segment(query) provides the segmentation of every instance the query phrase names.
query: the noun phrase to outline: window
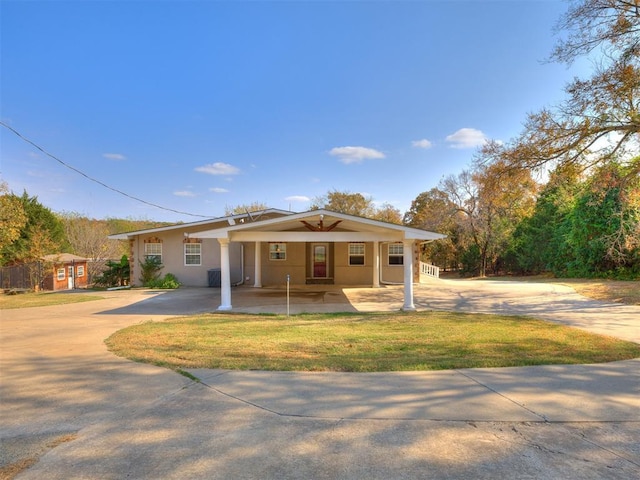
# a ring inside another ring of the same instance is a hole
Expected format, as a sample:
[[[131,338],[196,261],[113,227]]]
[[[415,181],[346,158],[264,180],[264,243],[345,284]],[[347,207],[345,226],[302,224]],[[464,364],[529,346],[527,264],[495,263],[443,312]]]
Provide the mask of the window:
[[[388,265],[403,265],[403,243],[395,243],[393,244],[389,244],[388,249]]]
[[[286,260],[286,243],[269,243],[269,260]]]
[[[184,246],[185,261],[185,265],[194,265],[198,266],[201,265],[201,243],[185,243]]]
[[[145,243],[144,249],[145,249],[144,255],[146,260],[151,259],[157,259],[159,263],[162,263],[162,243]]]
[[[349,243],[349,265],[365,265],[365,243]]]
[[[57,271],[57,280],[59,280],[60,281],[65,279],[65,268],[58,268]]]
[[[77,277],[83,277],[84,275],[84,266],[77,266]]]

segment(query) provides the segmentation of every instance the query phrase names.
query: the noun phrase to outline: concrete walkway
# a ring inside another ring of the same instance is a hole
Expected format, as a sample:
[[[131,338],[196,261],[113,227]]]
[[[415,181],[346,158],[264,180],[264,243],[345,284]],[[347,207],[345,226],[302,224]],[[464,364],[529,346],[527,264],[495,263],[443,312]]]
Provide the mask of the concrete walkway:
[[[102,341],[113,332],[131,324],[183,314],[213,311],[220,302],[215,289],[183,289],[161,292],[141,290],[103,293],[103,300],[61,306],[2,311],[0,326],[0,437],[2,441],[1,466],[28,456],[38,461],[19,475],[18,479],[119,478],[303,479],[480,478],[640,478],[640,359],[611,364],[368,374],[192,370],[200,383],[162,368],[132,362],[110,355]],[[604,304],[585,299],[566,287],[498,282],[441,281],[415,288],[417,308],[529,314],[640,342],[640,308]],[[297,289],[290,293],[290,312],[398,309],[402,304],[402,289],[388,287],[380,289]],[[235,311],[286,311],[284,290],[238,288],[231,294]]]

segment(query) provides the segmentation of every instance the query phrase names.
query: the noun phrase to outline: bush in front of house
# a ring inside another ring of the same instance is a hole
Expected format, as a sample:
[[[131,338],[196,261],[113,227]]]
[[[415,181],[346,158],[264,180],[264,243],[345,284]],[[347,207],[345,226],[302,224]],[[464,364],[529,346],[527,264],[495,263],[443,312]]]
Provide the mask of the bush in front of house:
[[[159,258],[150,256],[146,258],[144,262],[140,261],[141,273],[140,279],[143,286],[148,288],[169,289],[175,289],[180,287],[180,283],[175,275],[171,273],[168,273],[163,276],[160,275],[160,271],[163,267]]]
[[[180,287],[180,283],[175,275],[171,273],[167,273],[165,276],[157,278],[148,282],[144,286],[149,288],[168,289],[176,289]]]
[[[118,262],[108,260],[105,265],[106,267],[102,274],[96,277],[94,281],[94,286],[105,287],[114,287],[125,286],[129,284],[130,276],[130,270],[128,257],[124,254]]]

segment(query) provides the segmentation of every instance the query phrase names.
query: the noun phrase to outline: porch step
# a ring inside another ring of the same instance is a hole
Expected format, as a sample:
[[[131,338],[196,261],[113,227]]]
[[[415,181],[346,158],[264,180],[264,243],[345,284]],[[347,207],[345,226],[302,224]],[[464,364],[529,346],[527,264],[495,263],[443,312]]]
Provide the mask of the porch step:
[[[332,278],[324,278],[320,279],[316,278],[307,278],[306,280],[306,284],[309,285],[333,285],[334,283],[334,279]]]

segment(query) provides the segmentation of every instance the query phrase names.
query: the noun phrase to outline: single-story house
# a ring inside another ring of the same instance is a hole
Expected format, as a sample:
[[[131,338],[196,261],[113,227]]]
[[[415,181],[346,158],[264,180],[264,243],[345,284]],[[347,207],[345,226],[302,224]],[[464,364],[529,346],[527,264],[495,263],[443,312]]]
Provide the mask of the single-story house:
[[[141,274],[140,262],[151,256],[159,258],[163,266],[162,274],[173,273],[184,286],[221,286],[221,304],[218,310],[232,310],[231,286],[243,284],[256,287],[281,285],[327,284],[378,287],[385,283],[404,284],[404,310],[413,310],[413,283],[420,281],[421,274],[427,274],[435,269],[419,262],[419,244],[445,238],[442,234],[321,209],[298,213],[275,209],[261,211],[112,235],[110,239],[129,240],[131,281],[135,286]]]
[[[69,290],[77,288],[86,288],[88,284],[88,272],[87,265],[88,259],[75,255],[67,253],[55,254],[47,255],[41,258],[50,266],[44,275],[43,286],[44,290],[51,290],[55,291],[64,290]]]

